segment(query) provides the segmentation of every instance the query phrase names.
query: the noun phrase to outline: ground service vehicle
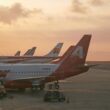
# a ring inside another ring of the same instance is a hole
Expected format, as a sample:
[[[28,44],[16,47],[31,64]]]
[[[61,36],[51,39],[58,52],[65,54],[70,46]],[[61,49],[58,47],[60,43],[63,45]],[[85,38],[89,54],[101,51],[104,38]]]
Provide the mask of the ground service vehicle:
[[[50,102],[57,101],[61,102],[65,101],[66,98],[65,97],[63,93],[59,91],[47,91],[45,95],[44,96],[44,101],[46,102]]]

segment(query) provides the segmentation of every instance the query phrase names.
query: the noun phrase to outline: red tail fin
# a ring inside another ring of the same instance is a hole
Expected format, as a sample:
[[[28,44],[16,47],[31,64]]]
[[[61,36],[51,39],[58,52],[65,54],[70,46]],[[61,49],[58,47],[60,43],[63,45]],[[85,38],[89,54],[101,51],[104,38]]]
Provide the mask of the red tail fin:
[[[73,47],[71,54],[68,54],[70,55],[64,57],[60,63],[58,69],[51,75],[55,77],[53,78],[48,79],[51,81],[55,80],[59,80],[72,76],[85,72],[89,69],[88,67],[84,66],[88,50],[89,44],[91,39],[91,35],[84,35],[82,39],[79,41],[75,47]]]
[[[83,37],[77,44],[73,49],[71,54],[62,60],[62,62],[61,66],[66,65],[70,66],[71,64],[71,66],[75,65],[73,66],[83,65],[85,62],[88,50],[89,44],[91,39],[91,35],[84,35]]]

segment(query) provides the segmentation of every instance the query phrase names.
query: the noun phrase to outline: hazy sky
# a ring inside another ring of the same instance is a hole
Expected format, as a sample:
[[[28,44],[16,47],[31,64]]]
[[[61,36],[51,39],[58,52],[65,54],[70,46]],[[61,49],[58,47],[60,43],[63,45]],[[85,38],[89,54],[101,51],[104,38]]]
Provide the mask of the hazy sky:
[[[36,55],[42,55],[47,54],[49,50],[53,48],[54,45],[59,42],[64,42],[64,45],[60,55],[62,55],[70,45],[75,45],[81,37],[85,34],[92,34],[92,39],[91,44],[89,49],[88,60],[110,60],[110,0],[0,0],[0,55],[13,55],[17,50],[21,50],[23,54],[27,49],[32,47],[33,46],[37,46]]]

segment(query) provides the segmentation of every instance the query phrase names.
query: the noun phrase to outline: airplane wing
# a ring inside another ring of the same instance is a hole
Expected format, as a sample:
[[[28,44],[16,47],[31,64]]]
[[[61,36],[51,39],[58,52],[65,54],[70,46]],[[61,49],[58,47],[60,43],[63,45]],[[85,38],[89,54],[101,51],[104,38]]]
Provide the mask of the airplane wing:
[[[61,56],[55,57],[36,57],[32,56],[34,57],[21,57],[21,59],[17,59],[17,58],[11,61],[5,61],[2,63],[12,63],[10,64],[21,63],[27,61],[34,60],[35,59],[39,59],[52,58],[54,60],[61,58]],[[51,62],[52,61],[48,62],[51,63]]]
[[[93,70],[94,69],[99,69],[106,70],[110,71],[110,61],[88,61],[89,66],[90,65],[94,65],[96,66],[91,66]]]
[[[110,64],[109,67],[107,66],[100,65],[98,66],[93,67],[93,69],[97,69],[110,71]]]
[[[41,79],[45,78],[47,76],[40,76],[38,77],[30,77],[26,78],[28,77],[24,78],[26,77],[22,78],[17,78],[11,79],[17,81],[28,80]]]
[[[48,77],[54,77],[52,76],[42,76],[34,77],[36,76],[32,77],[21,77],[11,78],[8,80],[19,81],[27,81],[38,80],[42,80]]]
[[[3,62],[6,63],[15,64],[16,63],[20,63],[24,61],[27,61],[29,59],[15,59],[17,60],[9,61]]]

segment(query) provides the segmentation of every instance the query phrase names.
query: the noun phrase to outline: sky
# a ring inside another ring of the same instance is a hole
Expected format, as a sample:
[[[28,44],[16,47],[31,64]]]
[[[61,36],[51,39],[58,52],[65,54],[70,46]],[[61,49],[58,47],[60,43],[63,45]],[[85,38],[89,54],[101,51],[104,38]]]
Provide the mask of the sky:
[[[0,55],[13,55],[15,54],[17,50],[21,50],[22,54],[28,49],[34,46],[36,46],[37,47],[35,55],[44,55],[48,53],[58,42],[63,42],[64,44],[60,55],[62,55],[70,45],[75,45],[80,39],[84,34],[92,34],[92,38],[87,59],[88,60],[93,60],[91,61],[98,60],[103,60],[110,61],[110,7],[110,0],[0,0]]]

